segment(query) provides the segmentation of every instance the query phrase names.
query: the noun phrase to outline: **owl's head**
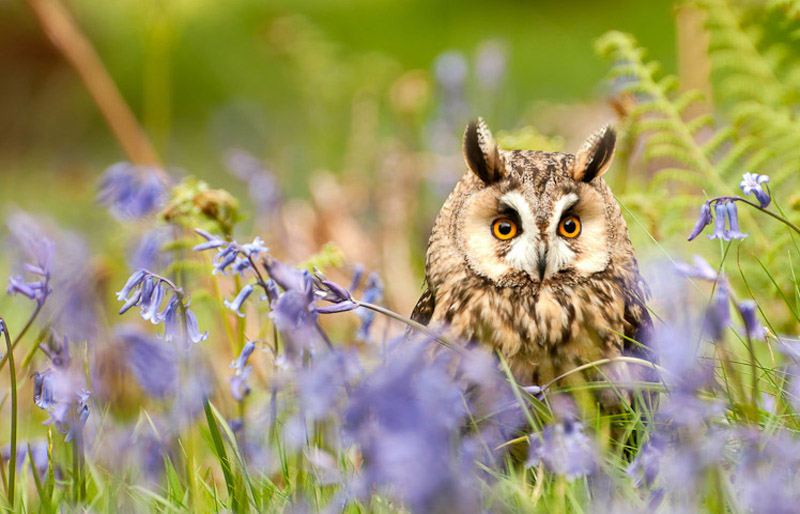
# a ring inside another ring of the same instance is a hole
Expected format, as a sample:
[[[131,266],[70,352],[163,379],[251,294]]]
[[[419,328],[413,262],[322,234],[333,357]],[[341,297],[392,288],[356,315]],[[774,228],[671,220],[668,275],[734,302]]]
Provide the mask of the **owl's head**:
[[[575,155],[524,150],[507,151],[499,149],[482,119],[467,126],[463,140],[463,153],[469,170],[448,200],[450,215],[447,230],[455,239],[455,246],[472,272],[498,285],[570,283],[606,270],[613,258],[614,244],[621,232],[629,243],[621,213],[608,187],[600,177],[609,167],[615,148],[616,134],[608,125],[593,133]]]

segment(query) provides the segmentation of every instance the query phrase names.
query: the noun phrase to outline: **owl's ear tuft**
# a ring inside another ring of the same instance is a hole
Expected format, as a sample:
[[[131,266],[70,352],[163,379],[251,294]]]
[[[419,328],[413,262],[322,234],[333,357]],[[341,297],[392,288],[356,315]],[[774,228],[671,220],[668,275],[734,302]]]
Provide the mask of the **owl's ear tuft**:
[[[616,139],[616,133],[610,125],[606,125],[591,135],[585,142],[576,155],[575,164],[572,173],[572,177],[577,181],[589,182],[607,171],[613,158],[615,149]]]
[[[500,180],[505,175],[505,167],[498,148],[492,135],[482,118],[478,118],[478,120],[471,122],[467,127],[464,134],[462,150],[466,163],[472,172],[488,185]]]

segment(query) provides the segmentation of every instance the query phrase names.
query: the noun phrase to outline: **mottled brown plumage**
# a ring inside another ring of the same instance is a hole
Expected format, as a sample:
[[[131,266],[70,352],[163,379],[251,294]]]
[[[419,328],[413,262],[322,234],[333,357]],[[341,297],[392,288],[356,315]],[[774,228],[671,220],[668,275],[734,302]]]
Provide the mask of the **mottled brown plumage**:
[[[469,169],[454,188],[437,216],[427,249],[425,289],[411,317],[426,325],[446,327],[449,336],[486,344],[504,354],[517,380],[524,384],[542,384],[580,364],[625,353],[636,353],[638,347],[625,338],[644,341],[652,323],[643,302],[648,291],[639,273],[635,256],[620,209],[602,175],[607,169],[613,156],[615,138],[613,130],[606,126],[591,136],[576,155],[523,150],[506,151],[498,149],[481,119],[466,128],[463,153]],[[492,231],[495,221],[506,218],[518,229],[517,234],[506,241]],[[566,238],[560,230],[569,217],[579,224],[579,235]]]

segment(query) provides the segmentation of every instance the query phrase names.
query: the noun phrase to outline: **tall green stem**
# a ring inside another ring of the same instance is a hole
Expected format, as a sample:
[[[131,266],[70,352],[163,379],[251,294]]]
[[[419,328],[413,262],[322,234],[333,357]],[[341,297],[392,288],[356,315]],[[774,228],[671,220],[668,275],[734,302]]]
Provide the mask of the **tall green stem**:
[[[7,350],[7,356],[9,363],[11,395],[11,422],[10,451],[7,492],[8,496],[8,501],[13,511],[15,494],[15,481],[17,441],[17,412],[18,408],[17,403],[16,370],[13,355],[13,346],[10,339],[7,326],[4,319],[0,317],[0,330],[2,330],[5,339]]]

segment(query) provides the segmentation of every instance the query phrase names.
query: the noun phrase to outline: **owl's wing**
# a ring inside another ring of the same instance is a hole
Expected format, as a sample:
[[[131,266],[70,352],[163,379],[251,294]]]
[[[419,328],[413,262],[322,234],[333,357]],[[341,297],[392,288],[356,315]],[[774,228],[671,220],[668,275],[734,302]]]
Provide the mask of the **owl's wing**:
[[[428,325],[434,312],[435,304],[435,300],[430,288],[426,282],[426,287],[412,312],[411,317],[412,320],[424,325]]]
[[[624,313],[625,327],[625,336],[636,341],[636,343],[626,339],[623,347],[627,353],[645,358],[653,358],[648,350],[653,329],[653,323],[645,302],[649,295],[649,289],[641,277],[637,277],[636,282],[629,287],[625,288],[625,309]]]

